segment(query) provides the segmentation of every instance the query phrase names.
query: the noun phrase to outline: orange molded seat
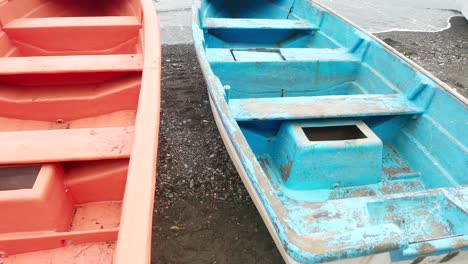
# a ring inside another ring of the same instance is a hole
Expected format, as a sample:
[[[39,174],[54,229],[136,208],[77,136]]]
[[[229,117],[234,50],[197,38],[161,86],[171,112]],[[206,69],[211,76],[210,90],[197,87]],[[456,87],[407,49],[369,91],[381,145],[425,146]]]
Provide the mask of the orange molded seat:
[[[29,131],[7,132],[0,133],[0,164],[30,164],[52,162],[75,161],[112,159],[126,158],[130,157],[134,133],[134,127],[117,127],[113,128],[75,129],[52,130],[44,131]]]
[[[138,54],[136,55],[103,55],[81,56],[58,56],[44,57],[0,58],[0,75],[38,74],[55,73],[97,72],[141,71],[143,67],[143,56]]]
[[[5,25],[4,28],[9,34],[22,31],[36,29],[34,30],[45,29],[52,30],[60,28],[64,28],[72,30],[76,28],[80,28],[84,29],[89,27],[96,28],[100,27],[113,29],[115,33],[121,34],[123,29],[127,28],[137,30],[141,27],[141,24],[135,16],[104,16],[102,17],[59,17],[37,18],[22,18],[16,19]]]
[[[14,45],[16,45],[24,55],[50,55],[105,54],[129,54],[137,52],[135,47],[137,43],[139,30],[141,29],[141,22],[134,16],[109,16],[107,17],[62,17],[40,18],[24,18],[16,19],[5,25],[3,29],[10,37]]]

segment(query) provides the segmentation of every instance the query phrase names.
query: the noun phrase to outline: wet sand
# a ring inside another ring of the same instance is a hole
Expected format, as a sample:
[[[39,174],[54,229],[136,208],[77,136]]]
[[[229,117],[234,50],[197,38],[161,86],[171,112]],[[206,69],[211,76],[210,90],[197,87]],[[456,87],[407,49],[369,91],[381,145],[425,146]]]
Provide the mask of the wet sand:
[[[448,84],[466,97],[468,97],[468,21],[463,17],[454,17],[450,20],[451,28],[440,32],[429,33],[423,32],[393,32],[377,34],[377,36],[417,63],[440,79]]]
[[[152,263],[283,263],[281,258],[265,226],[247,193],[226,151],[218,133],[210,108],[205,84],[192,45],[172,45],[163,47],[163,85],[161,134],[160,141],[157,188],[153,232],[153,242]],[[452,28],[445,31],[436,33],[394,32],[378,34],[379,37],[466,95],[468,86],[468,22],[462,18],[452,18]]]
[[[163,46],[163,82],[162,115],[155,214],[153,229],[153,263],[283,263],[277,250],[240,179],[225,149],[215,124],[209,104],[205,83],[192,45]]]

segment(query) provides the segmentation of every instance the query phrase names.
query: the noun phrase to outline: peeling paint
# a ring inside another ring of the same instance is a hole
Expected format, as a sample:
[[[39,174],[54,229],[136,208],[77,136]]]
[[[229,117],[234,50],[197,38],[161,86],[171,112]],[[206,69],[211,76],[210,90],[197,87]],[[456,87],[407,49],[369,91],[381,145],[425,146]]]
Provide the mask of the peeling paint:
[[[234,149],[232,156],[237,160],[244,182],[268,223],[281,251],[288,255],[285,259],[305,263],[323,262],[386,253],[390,254],[392,262],[405,261],[421,262],[433,256],[440,256],[440,260],[449,261],[468,249],[468,219],[467,138],[463,136],[467,129],[468,112],[466,104],[447,90],[445,86],[377,40],[321,7],[306,0],[283,1],[208,1],[196,0],[194,6],[194,33],[195,45],[213,104],[213,111],[220,121],[218,126]],[[362,122],[362,132],[376,139],[372,145],[364,139],[310,142],[299,125],[282,131],[288,124],[312,124],[358,122]],[[241,52],[243,57],[240,61],[224,54],[225,50]],[[232,86],[230,100],[226,101],[223,85]],[[223,3],[223,12],[210,5],[215,2]],[[250,124],[261,124],[257,130],[245,130]],[[423,82],[424,89],[415,90]],[[229,9],[237,5],[236,12]],[[283,21],[287,15],[291,21]]]
[[[288,181],[291,171],[293,165],[293,161],[291,160],[289,160],[287,164],[283,165],[281,165],[281,169],[280,167],[282,177],[284,181]]]

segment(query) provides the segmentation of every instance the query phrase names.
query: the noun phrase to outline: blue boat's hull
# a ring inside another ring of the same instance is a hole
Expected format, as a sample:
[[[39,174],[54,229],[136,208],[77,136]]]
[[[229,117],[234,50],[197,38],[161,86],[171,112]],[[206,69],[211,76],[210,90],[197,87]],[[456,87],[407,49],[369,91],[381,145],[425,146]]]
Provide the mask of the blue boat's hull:
[[[464,261],[468,247],[468,194],[466,170],[468,165],[466,132],[468,117],[467,102],[447,86],[378,40],[327,10],[305,0],[223,1],[195,1],[193,33],[197,52],[207,83],[213,110],[224,141],[241,176],[285,259],[289,262],[312,263],[350,259],[367,263],[427,261]]]

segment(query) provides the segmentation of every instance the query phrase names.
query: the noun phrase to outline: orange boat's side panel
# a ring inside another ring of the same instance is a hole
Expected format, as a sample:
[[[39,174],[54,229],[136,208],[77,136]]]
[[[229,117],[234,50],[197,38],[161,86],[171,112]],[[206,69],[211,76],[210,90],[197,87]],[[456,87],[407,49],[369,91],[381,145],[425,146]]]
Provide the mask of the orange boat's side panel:
[[[4,245],[3,255],[9,257],[28,252],[32,255],[34,254],[41,255],[43,250],[56,249],[63,249],[64,246],[73,245],[109,242],[116,241],[119,230],[117,229],[98,230],[100,231],[94,230],[88,231],[68,232],[58,233],[60,232],[37,233],[29,233],[19,236],[5,236],[0,239],[0,243]]]
[[[6,1],[0,0],[0,212],[4,212],[0,218],[0,263],[150,263],[150,257],[160,106],[161,56],[158,20],[151,0],[24,0]]]
[[[68,176],[65,182],[65,184],[72,195],[74,201],[78,204],[83,204],[94,203],[102,201],[121,201],[124,195],[125,184],[128,171],[128,160],[116,160],[104,163],[100,162],[91,163],[86,166],[80,165],[76,166],[72,165],[65,169]]]

